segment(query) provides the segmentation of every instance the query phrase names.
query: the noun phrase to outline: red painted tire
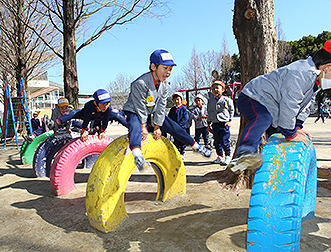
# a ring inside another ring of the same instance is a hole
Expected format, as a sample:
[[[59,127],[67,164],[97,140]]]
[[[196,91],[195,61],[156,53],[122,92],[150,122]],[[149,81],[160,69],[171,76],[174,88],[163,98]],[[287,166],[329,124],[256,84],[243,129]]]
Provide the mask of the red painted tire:
[[[84,158],[93,154],[99,154],[114,140],[108,137],[101,140],[96,136],[89,135],[87,141],[83,142],[80,138],[73,139],[64,146],[60,150],[53,161],[50,173],[50,182],[52,191],[57,195],[66,195],[76,188],[74,181],[74,176],[77,166]]]

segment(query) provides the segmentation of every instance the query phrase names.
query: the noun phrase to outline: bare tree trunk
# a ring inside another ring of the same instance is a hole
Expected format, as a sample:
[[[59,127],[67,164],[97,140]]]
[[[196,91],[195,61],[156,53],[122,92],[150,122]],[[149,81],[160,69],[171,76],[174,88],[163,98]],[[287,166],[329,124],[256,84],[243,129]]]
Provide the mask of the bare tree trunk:
[[[17,42],[16,40],[16,55],[17,63],[15,71],[15,75],[17,92],[17,96],[21,96],[20,80],[22,77],[25,85],[26,85],[27,73],[26,57],[25,38],[25,26],[23,22],[24,18],[24,1],[22,0],[17,0],[17,8],[16,25],[15,30]]]
[[[78,108],[78,93],[79,93],[77,72],[76,55],[75,30],[74,7],[72,0],[63,0],[63,12],[64,18],[63,29],[64,33],[63,40],[64,38],[63,48],[63,52],[64,58],[63,56],[64,78],[64,87],[65,95],[71,105],[72,104],[75,108]]]
[[[273,0],[235,0],[233,24],[233,29],[239,49],[241,73],[241,83],[244,85],[256,76],[268,73],[275,69],[277,65],[277,47],[274,20]],[[238,176],[234,175],[231,171],[225,170],[218,178],[224,187],[236,190],[240,189],[251,188],[253,179],[255,172],[247,171],[244,172]],[[244,127],[248,123],[241,117],[238,138],[239,139]]]

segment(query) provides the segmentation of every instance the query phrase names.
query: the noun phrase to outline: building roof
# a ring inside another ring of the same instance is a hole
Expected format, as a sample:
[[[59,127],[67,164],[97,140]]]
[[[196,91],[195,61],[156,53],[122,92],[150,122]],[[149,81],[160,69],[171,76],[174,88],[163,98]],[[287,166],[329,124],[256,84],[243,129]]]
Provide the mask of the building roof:
[[[37,98],[38,97],[46,94],[59,89],[60,88],[54,87],[46,87],[42,88],[36,91],[31,94],[30,93],[29,99]]]

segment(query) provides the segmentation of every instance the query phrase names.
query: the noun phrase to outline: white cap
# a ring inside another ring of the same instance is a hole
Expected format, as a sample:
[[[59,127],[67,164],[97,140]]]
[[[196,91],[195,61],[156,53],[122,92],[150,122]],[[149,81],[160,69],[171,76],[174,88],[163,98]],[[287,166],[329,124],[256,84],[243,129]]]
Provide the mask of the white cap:
[[[179,96],[183,101],[183,98],[182,93],[178,92],[175,92],[172,96],[172,100],[174,96],[176,95]]]
[[[201,94],[197,94],[195,98],[194,99],[194,100],[198,98],[202,100],[204,100],[203,96]]]

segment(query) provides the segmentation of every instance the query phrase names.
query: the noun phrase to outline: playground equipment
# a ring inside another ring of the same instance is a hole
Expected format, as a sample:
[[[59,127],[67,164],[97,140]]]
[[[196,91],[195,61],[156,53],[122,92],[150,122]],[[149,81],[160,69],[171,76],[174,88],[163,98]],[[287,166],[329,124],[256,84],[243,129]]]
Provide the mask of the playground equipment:
[[[247,237],[247,251],[261,252],[268,251],[300,251],[300,246],[301,224],[305,219],[310,219],[314,217],[316,201],[317,179],[317,170],[315,149],[310,141],[307,148],[302,142],[288,142],[281,134],[276,134],[270,137],[264,148],[262,153],[264,160],[263,164],[256,172],[252,189],[248,216]]]
[[[65,144],[60,150],[55,157],[51,167],[50,176],[50,182],[52,190],[56,195],[66,195],[76,188],[74,181],[74,177],[75,171],[79,163],[85,158],[92,155],[99,154],[114,140],[108,137],[104,137],[101,141],[97,136],[93,135],[89,135],[86,141],[83,142],[80,138],[73,139]]]
[[[53,131],[48,131],[50,132],[46,132],[40,135],[35,138],[34,139],[31,144],[30,144],[25,141],[23,143],[21,147],[20,153],[20,157],[22,164],[30,164],[34,161],[33,160],[35,153],[36,148],[38,147],[40,143],[42,143],[45,139],[53,134]]]
[[[100,155],[93,167],[88,180],[86,192],[86,211],[91,225],[101,231],[107,233],[116,229],[128,216],[125,210],[124,199],[125,191],[127,183],[131,175],[136,169],[131,151],[128,147],[129,144],[127,134],[116,139],[108,145]],[[146,160],[151,163],[156,174],[158,185],[158,191],[156,200],[164,201],[169,198],[182,195],[186,192],[186,177],[185,168],[181,157],[177,149],[170,141],[163,137],[159,140],[155,140],[152,135],[148,135],[148,138],[142,142],[142,151]]]
[[[49,177],[52,161],[57,152],[68,142],[75,138],[79,137],[81,135],[76,132],[69,133],[65,130],[59,130],[59,136],[51,135],[42,141],[38,146],[35,151],[33,162],[33,169],[36,177]]]
[[[4,139],[4,148],[6,148],[7,137],[9,125],[9,117],[11,113],[13,127],[15,136],[17,149],[19,150],[18,137],[18,132],[26,128],[30,132],[32,132],[32,128],[30,119],[29,110],[26,98],[24,83],[22,77],[20,80],[20,91],[21,95],[16,97],[11,97],[8,81],[7,77],[5,81],[6,98],[5,109],[5,113],[4,118],[5,116]]]

